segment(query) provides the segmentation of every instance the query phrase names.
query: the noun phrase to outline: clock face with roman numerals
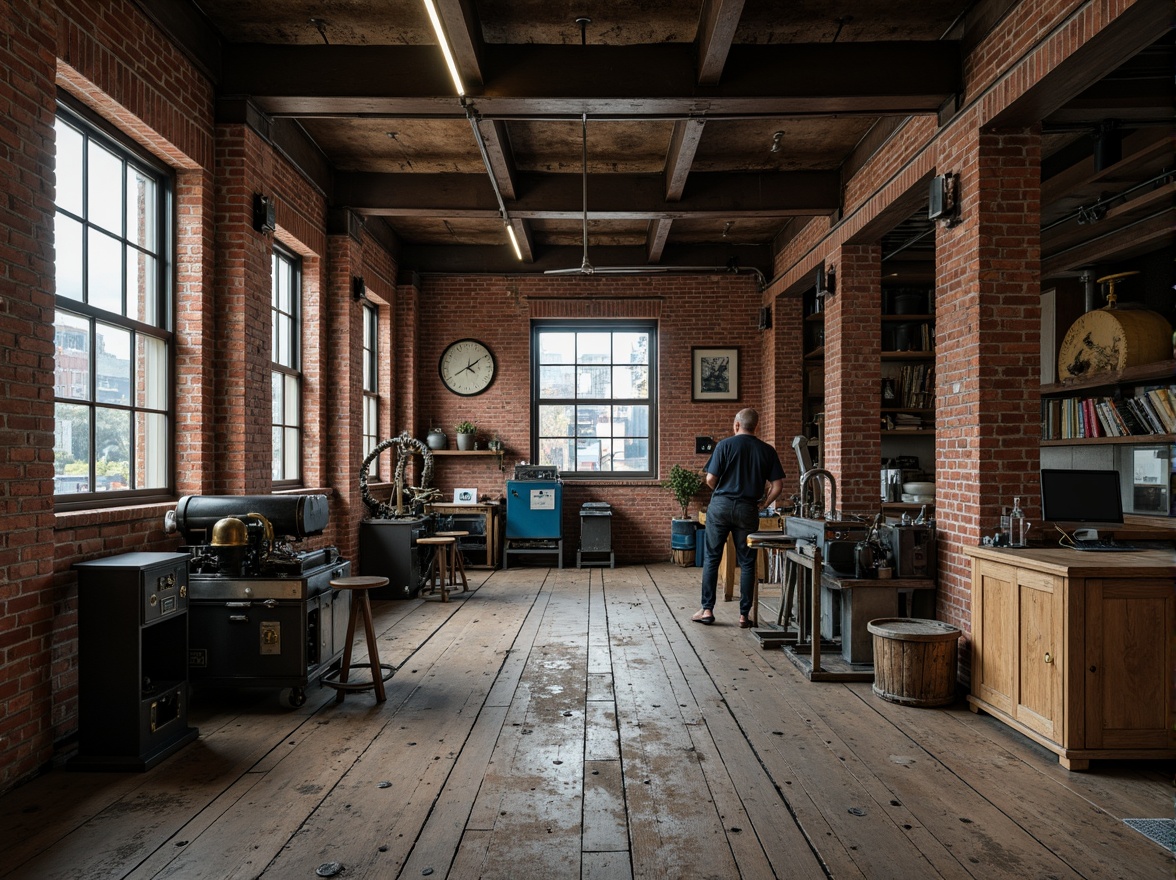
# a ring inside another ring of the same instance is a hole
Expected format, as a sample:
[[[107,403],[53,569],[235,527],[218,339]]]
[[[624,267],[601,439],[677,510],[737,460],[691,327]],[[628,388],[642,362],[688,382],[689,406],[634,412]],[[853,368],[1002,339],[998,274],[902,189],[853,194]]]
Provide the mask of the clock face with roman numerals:
[[[478,340],[468,338],[455,341],[447,347],[440,358],[439,371],[443,382],[450,391],[463,396],[470,396],[479,394],[486,390],[494,379],[496,368],[494,357],[486,345]]]

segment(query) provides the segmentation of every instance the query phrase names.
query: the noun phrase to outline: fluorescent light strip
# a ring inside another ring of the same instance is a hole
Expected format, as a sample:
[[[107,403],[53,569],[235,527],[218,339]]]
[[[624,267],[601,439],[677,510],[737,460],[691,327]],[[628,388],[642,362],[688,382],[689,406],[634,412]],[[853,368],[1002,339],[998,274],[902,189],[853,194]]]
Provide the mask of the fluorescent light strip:
[[[433,0],[423,0],[427,13],[442,50],[444,58],[459,96],[464,95],[464,88],[435,6]]]
[[[512,226],[508,220],[505,224],[506,230],[517,259],[522,262],[523,258],[519,244]]]

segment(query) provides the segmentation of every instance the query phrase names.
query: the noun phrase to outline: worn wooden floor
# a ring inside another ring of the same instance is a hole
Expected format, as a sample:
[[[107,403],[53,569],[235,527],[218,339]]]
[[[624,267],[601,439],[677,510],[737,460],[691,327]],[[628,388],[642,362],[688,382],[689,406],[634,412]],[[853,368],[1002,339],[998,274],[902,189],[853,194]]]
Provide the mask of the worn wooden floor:
[[[668,565],[558,571],[538,567],[477,574],[478,588],[443,605],[434,599],[377,603],[381,658],[399,667],[382,706],[365,693],[335,704],[333,691],[314,689],[300,710],[281,709],[274,693],[196,693],[191,716],[201,738],[146,774],[49,773],[0,798],[0,876],[27,878],[313,878],[321,865],[339,863],[342,878],[904,878],[1171,878],[1173,855],[1122,822],[1123,818],[1171,818],[1173,764],[1097,763],[1089,774],[1062,771],[1055,757],[994,721],[957,705],[945,710],[902,707],[873,696],[869,684],[809,683],[778,649],[768,651],[737,625],[737,606],[719,603],[717,624],[707,628],[688,621],[697,606],[699,570]]]

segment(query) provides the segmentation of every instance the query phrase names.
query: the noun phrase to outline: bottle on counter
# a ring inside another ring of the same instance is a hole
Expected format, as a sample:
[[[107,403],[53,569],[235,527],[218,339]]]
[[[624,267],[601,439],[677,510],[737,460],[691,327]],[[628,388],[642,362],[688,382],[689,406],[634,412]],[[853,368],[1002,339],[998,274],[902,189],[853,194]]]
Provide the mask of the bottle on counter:
[[[1009,547],[1027,547],[1027,538],[1030,524],[1026,519],[1020,504],[1020,497],[1014,497],[1013,507],[1009,515]]]

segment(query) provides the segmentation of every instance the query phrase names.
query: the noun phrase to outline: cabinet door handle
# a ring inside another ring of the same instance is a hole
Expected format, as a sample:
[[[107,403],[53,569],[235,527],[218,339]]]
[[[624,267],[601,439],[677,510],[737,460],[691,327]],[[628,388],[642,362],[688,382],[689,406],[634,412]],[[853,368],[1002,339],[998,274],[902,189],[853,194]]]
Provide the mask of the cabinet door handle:
[[[1051,664],[1053,661],[1052,653],[1046,652],[1044,656],[1044,662],[1047,664]]]
[[[247,615],[241,614],[233,614],[228,617],[229,621],[232,622],[248,623],[249,619]]]
[[[1093,665],[1089,667],[1089,671],[1092,673],[1096,673],[1097,671],[1097,667]]]

